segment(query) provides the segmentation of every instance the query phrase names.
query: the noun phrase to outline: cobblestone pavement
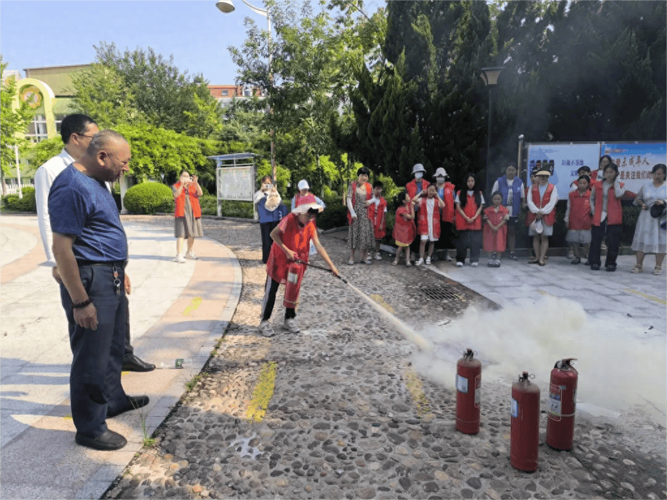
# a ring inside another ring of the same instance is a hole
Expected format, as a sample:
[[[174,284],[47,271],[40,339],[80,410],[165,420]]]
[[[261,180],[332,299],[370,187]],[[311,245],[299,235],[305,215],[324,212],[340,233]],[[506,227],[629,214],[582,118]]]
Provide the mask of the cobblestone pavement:
[[[338,279],[315,269],[308,270],[301,293],[298,321],[302,331],[296,336],[280,330],[283,302],[279,296],[273,319],[278,335],[269,339],[256,335],[266,274],[260,260],[259,227],[242,222],[205,220],[204,233],[232,248],[243,268],[243,293],[232,322],[215,354],[193,386],[156,433],[156,446],[142,450],[106,494],[105,498],[492,498],[663,498],[667,495],[665,483],[665,428],[645,422],[638,435],[600,420],[577,418],[573,451],[558,452],[545,446],[546,417],[541,418],[540,469],[531,474],[514,471],[509,462],[510,415],[508,385],[484,381],[481,431],[474,437],[455,432],[455,394],[450,390],[419,378],[410,365],[410,353],[416,349]],[[418,329],[456,316],[481,297],[435,274],[413,268],[391,267],[389,260],[366,265],[344,266],[348,253],[345,241],[330,234],[321,240],[345,277],[407,323]],[[448,293],[449,302],[427,300],[434,290]],[[155,224],[173,224],[171,217],[155,217]]]

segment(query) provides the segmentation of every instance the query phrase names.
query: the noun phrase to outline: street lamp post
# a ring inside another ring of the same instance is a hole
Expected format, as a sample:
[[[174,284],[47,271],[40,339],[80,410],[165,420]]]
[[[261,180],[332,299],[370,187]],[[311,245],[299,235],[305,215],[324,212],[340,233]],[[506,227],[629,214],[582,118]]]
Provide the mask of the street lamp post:
[[[267,18],[267,27],[269,39],[268,50],[269,48],[268,61],[268,67],[270,83],[272,84],[273,80],[273,76],[271,71],[272,63],[271,38],[271,22],[269,10],[256,7],[245,0],[241,0],[254,12]],[[277,178],[275,159],[274,134],[274,130],[272,127],[270,131],[271,141],[270,145],[271,149],[271,154],[272,176],[274,184],[276,182]],[[216,7],[222,12],[226,14],[233,12],[235,7],[232,0],[218,0],[216,3]]]
[[[490,156],[491,134],[491,130],[493,106],[492,98],[493,94],[493,88],[496,86],[500,73],[506,68],[502,67],[490,67],[486,68],[482,68],[480,76],[489,90],[488,118],[487,129],[486,179],[486,184],[485,188],[488,190],[491,185],[489,177],[490,171]]]

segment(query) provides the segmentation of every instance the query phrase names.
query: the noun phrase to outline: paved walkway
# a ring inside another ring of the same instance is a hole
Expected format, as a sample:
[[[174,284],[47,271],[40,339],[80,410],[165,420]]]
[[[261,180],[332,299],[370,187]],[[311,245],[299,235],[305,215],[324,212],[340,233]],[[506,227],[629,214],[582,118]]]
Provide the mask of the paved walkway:
[[[69,373],[71,357],[65,317],[60,304],[58,288],[51,277],[50,268],[41,265],[44,257],[35,216],[1,216],[0,245],[2,286],[0,290],[1,332],[1,459],[0,498],[99,498],[143,445],[143,441],[164,419],[185,391],[185,383],[200,371],[225,329],[236,307],[241,289],[241,271],[237,260],[225,246],[208,239],[198,240],[195,248],[200,260],[179,264],[171,261],[176,246],[170,228],[132,222],[124,224],[129,240],[130,263],[127,270],[133,284],[130,298],[131,326],[135,351],[141,358],[159,365],[172,363],[177,358],[190,358],[193,364],[183,370],[164,369],[145,374],[123,373],[123,384],[128,394],[148,394],[152,402],[146,407],[108,421],[109,427],[127,437],[129,445],[117,452],[98,452],[75,445],[69,402]]]

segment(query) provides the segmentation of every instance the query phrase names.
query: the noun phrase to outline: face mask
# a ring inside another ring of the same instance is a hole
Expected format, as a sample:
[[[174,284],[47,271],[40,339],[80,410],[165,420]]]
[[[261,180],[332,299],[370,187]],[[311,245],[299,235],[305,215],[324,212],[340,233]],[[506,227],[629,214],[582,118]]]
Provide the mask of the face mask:
[[[422,172],[418,172],[416,173],[415,174],[415,179],[419,180],[423,177],[423,173]]]
[[[436,180],[438,185],[440,185],[444,184],[445,180],[445,178],[443,177],[437,177]]]

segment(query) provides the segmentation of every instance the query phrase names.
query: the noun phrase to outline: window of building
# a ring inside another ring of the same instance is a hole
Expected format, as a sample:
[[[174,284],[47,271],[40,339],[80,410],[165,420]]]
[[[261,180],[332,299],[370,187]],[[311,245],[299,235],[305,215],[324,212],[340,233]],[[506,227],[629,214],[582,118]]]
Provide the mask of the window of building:
[[[250,88],[245,88],[244,91],[244,96],[247,97],[252,97],[252,89]]]
[[[47,128],[47,124],[46,119],[44,115],[35,115],[33,121],[29,124],[28,128],[28,132],[26,134],[26,138],[32,142],[37,143],[48,138]]]
[[[55,115],[55,124],[56,132],[60,135],[62,120],[68,115],[62,114],[59,114]]]
[[[222,96],[227,96],[229,95],[229,91],[227,90],[222,90]]]

